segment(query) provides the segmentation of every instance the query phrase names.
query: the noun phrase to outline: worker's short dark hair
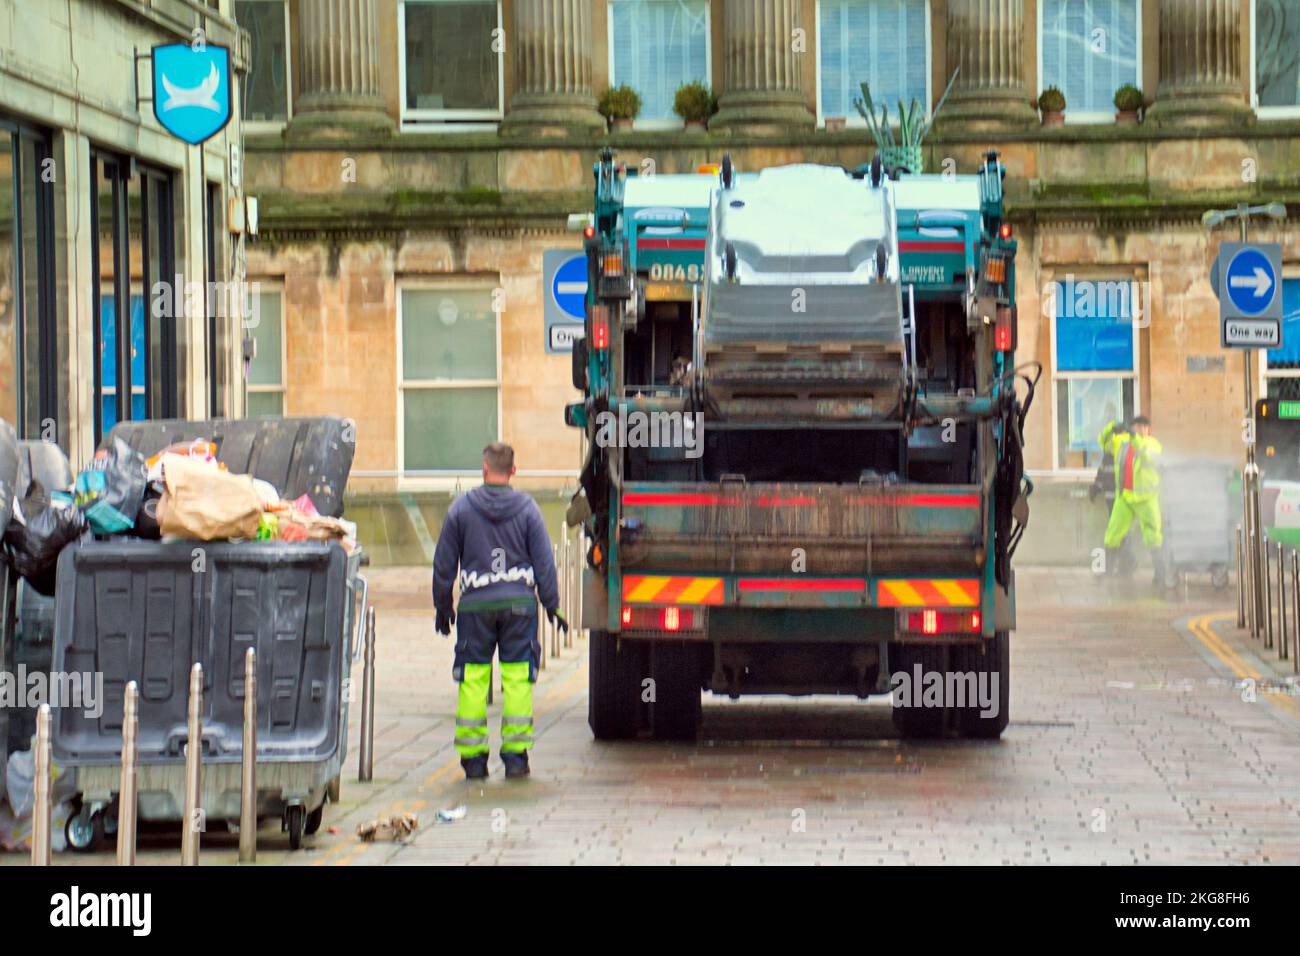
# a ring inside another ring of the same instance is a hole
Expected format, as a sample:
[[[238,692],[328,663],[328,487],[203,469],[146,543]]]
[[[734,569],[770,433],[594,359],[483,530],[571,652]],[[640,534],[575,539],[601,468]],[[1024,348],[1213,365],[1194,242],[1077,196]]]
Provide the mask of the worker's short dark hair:
[[[1140,415],[1133,418],[1131,422],[1131,426],[1150,426],[1151,422],[1149,418],[1142,415]]]
[[[484,448],[483,453],[484,461],[489,471],[495,474],[509,474],[514,466],[514,449],[509,445],[502,442],[493,442]]]

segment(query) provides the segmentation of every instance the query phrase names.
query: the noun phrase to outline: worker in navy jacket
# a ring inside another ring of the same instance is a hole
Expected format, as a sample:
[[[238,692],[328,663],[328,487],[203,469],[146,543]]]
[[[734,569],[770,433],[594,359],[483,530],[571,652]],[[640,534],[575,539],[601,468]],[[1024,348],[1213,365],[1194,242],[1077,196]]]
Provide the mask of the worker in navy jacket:
[[[513,448],[499,441],[484,448],[483,485],[456,500],[447,513],[434,554],[433,591],[437,632],[448,636],[454,623],[457,631],[453,677],[460,683],[455,726],[455,744],[468,780],[488,776],[488,736],[487,703],[494,651],[500,659],[503,702],[500,751],[508,779],[529,774],[528,752],[534,744],[532,686],[537,679],[540,649],[537,633],[537,600],[551,621],[567,632],[568,625],[558,613],[557,575],[551,546],[539,507],[532,498],[511,488],[508,482],[515,473]],[[453,585],[459,582],[459,606],[453,610]]]

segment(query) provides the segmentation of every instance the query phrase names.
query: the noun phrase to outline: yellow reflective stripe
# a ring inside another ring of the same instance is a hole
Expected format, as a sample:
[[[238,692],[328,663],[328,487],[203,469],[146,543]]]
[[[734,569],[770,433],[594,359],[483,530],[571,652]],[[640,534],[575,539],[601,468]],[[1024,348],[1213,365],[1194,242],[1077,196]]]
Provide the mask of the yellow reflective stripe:
[[[694,578],[690,584],[680,594],[677,601],[683,604],[693,604],[703,599],[721,580],[720,578]]]
[[[978,602],[955,580],[936,579],[928,582],[939,591],[950,605],[970,605]]]
[[[882,583],[899,602],[900,604],[918,606],[926,603],[922,597],[908,581],[895,580]]]
[[[662,576],[644,576],[633,588],[624,600],[631,602],[643,602],[652,600],[668,583],[672,579]]]

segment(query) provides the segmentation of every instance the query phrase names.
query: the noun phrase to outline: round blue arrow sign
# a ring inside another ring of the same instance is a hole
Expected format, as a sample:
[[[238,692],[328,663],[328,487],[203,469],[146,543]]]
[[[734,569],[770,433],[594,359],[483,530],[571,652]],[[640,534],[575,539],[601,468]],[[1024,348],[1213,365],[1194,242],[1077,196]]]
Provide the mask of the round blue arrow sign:
[[[1277,279],[1270,259],[1256,248],[1246,248],[1238,251],[1231,260],[1226,271],[1227,293],[1234,307],[1244,315],[1257,315],[1267,310],[1276,295]]]
[[[564,261],[555,272],[552,282],[551,295],[561,310],[576,319],[585,319],[588,279],[587,260],[585,254],[578,254]]]

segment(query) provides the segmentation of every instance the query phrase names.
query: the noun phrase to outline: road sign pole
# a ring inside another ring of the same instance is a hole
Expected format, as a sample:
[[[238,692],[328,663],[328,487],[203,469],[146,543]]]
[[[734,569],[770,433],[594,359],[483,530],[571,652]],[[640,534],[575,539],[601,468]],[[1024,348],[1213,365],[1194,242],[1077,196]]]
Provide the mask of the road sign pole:
[[[1259,476],[1253,429],[1255,368],[1254,363],[1254,349],[1246,347],[1243,352],[1245,409],[1244,414],[1252,429],[1246,444],[1246,462],[1243,471],[1243,481],[1249,525],[1253,530],[1247,556],[1247,572],[1250,577],[1250,592],[1254,606],[1256,627],[1260,626],[1269,610],[1264,603],[1264,590],[1262,578],[1267,544],[1261,519]],[[1241,243],[1249,242],[1248,234],[1249,208],[1241,204],[1237,211]]]

